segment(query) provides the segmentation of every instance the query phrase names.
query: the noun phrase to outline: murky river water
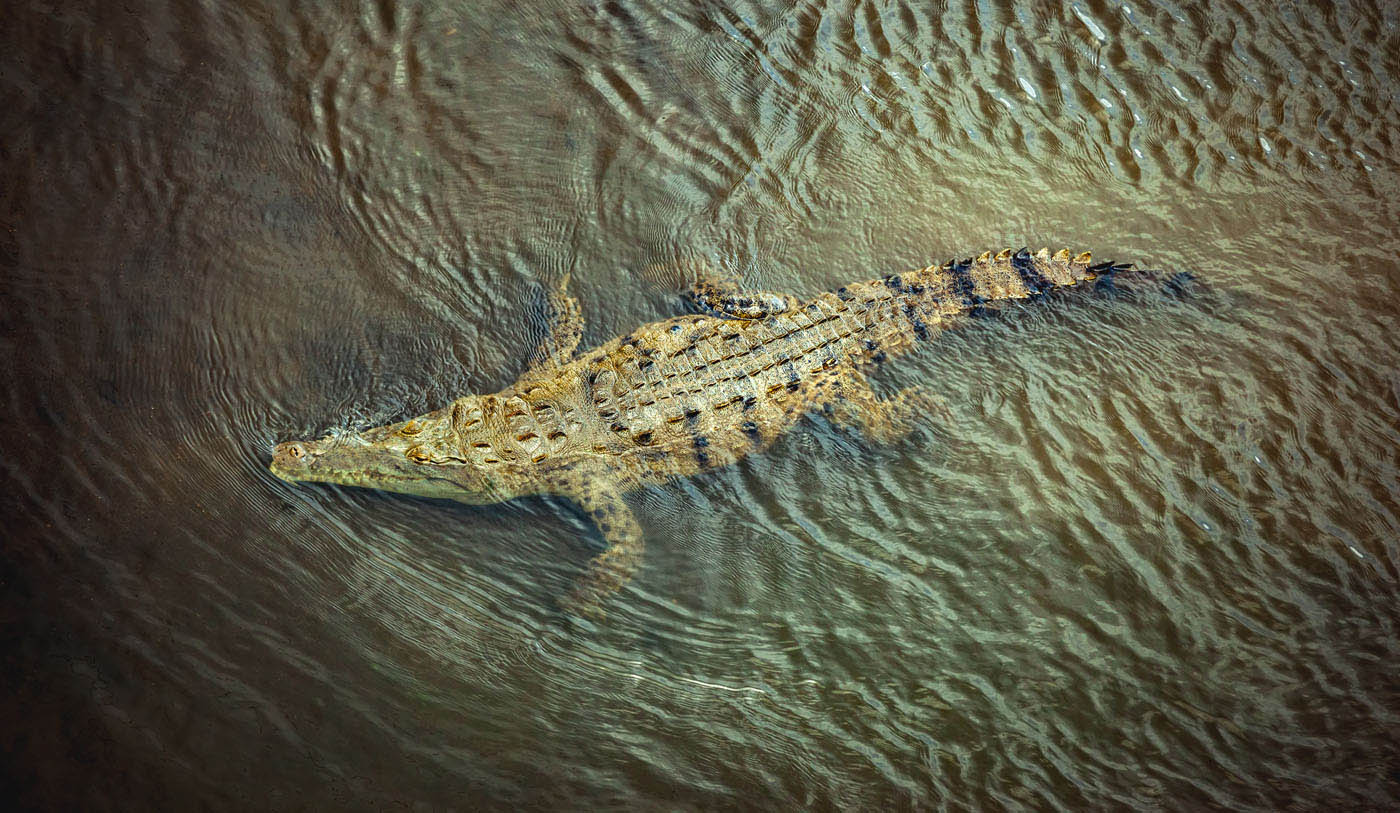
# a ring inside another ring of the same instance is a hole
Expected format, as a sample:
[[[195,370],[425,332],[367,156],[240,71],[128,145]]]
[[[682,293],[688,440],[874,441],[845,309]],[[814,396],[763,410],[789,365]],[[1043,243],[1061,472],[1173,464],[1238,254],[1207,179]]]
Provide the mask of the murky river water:
[[[21,0],[0,10],[0,266],[4,393],[3,698],[5,779],[25,806],[444,807],[1380,808],[1400,801],[1400,86],[1400,11],[1386,3],[1209,2],[647,3],[43,3]],[[266,472],[272,442],[399,419],[513,381],[543,329],[540,292],[570,272],[588,320],[585,344],[678,312],[676,259],[708,256],[756,286],[805,294],[937,260],[1019,245],[1065,247],[1202,278],[1210,289],[1185,300],[1073,298],[974,323],[882,374],[885,389],[922,383],[948,399],[953,417],[886,447],[818,419],[739,467],[633,496],[649,543],[645,566],[594,631],[560,625],[555,603],[602,542],[569,504],[535,499],[484,508],[277,481]]]

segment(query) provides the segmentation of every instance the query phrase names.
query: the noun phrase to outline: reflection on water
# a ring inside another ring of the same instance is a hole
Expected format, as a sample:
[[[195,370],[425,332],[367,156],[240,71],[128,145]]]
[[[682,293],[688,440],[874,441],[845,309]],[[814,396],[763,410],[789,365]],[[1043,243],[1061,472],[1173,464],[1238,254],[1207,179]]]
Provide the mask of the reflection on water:
[[[1388,4],[1131,2],[734,5],[627,2],[446,7],[386,0],[374,4],[137,3],[62,9],[25,1],[6,11],[0,236],[8,437],[4,449],[5,701],[14,784],[26,804],[271,806],[565,804],[1072,807],[1384,807],[1400,798],[1397,584],[1400,574],[1400,376],[1396,150],[1400,17]],[[954,417],[887,448],[815,419],[761,458],[634,497],[650,545],[643,569],[597,630],[561,627],[552,604],[602,542],[568,504],[536,500],[478,508],[335,488],[293,489],[266,474],[272,441],[388,422],[512,380],[543,329],[540,291],[570,272],[588,319],[587,344],[677,311],[675,261],[708,256],[758,287],[806,293],[955,255],[1017,245],[1065,245],[1209,280],[1209,297],[1065,302],[971,325],[888,372],[881,387],[926,384],[950,401]]]

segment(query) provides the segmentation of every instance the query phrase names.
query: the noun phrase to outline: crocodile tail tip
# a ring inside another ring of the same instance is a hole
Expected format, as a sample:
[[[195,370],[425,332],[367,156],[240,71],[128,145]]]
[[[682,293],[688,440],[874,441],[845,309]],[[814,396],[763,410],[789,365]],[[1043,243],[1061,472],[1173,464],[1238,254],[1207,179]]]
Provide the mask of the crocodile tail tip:
[[[1186,271],[1181,271],[1170,274],[1162,285],[1163,291],[1171,296],[1184,297],[1194,292],[1207,292],[1211,290],[1196,274]]]

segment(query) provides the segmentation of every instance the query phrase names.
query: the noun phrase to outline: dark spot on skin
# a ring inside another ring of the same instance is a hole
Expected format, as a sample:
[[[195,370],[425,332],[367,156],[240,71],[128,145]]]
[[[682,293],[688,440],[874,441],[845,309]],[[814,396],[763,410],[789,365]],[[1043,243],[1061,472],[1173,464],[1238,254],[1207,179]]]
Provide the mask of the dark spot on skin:
[[[746,434],[754,438],[759,438],[759,431],[757,425],[752,421],[746,421],[741,424],[741,430]]]
[[[790,359],[783,363],[782,371],[787,375],[789,384],[795,383],[801,379]]]
[[[888,359],[887,355],[883,350],[871,356],[872,361],[878,365],[885,363]]]
[[[915,334],[921,339],[926,339],[930,336],[927,327],[921,318],[918,316],[916,308],[911,304],[907,304],[904,309],[906,317],[911,321]]]
[[[979,297],[974,296],[975,284],[969,273],[971,268],[970,263],[960,262],[951,264],[949,270],[953,283],[953,287],[964,307],[969,308],[978,303]]]
[[[694,445],[698,448],[704,448],[709,446],[709,439],[703,436],[699,436],[694,439]]]
[[[669,332],[676,333],[674,332],[679,332],[683,327],[679,324],[674,324],[669,328]]]
[[[1017,272],[1024,286],[1029,294],[1041,294],[1055,286],[1047,279],[1037,267],[1028,253],[1024,254],[1018,252],[1012,259],[1012,266]]]
[[[757,401],[755,396],[750,395],[743,398],[742,407],[745,411],[752,409],[756,405]]]
[[[651,431],[647,431],[638,434],[635,439],[639,443],[643,445],[648,445],[653,442],[654,436]]]
[[[697,451],[696,455],[696,459],[698,463],[702,466],[708,464],[709,460],[708,454],[702,451]]]
[[[796,392],[800,387],[800,382],[797,380],[793,380],[788,382],[785,386],[788,392]]]
[[[611,431],[616,432],[625,432],[627,429],[627,427],[619,423],[612,423],[609,427]]]
[[[600,520],[598,524],[601,531],[605,534],[611,533],[612,528],[609,522]]]
[[[904,282],[902,276],[896,274],[884,277],[882,281],[887,287],[896,292],[902,292],[904,289]]]
[[[848,288],[843,286],[836,291],[838,298],[844,301],[850,301],[854,299],[853,295],[849,293]]]

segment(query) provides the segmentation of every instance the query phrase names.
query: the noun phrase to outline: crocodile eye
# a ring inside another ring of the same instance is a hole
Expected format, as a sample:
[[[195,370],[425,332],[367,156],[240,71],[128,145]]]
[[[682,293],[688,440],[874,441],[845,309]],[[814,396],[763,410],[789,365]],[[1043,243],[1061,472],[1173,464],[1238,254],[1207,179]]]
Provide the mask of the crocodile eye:
[[[409,448],[405,453],[407,457],[417,463],[423,464],[431,461],[431,455],[420,445]]]
[[[302,448],[299,444],[295,444],[288,447],[287,451],[290,456],[294,458],[300,458],[305,454]]]
[[[400,429],[400,433],[406,436],[410,436],[418,434],[422,431],[423,427],[421,423],[415,419],[409,421]]]

